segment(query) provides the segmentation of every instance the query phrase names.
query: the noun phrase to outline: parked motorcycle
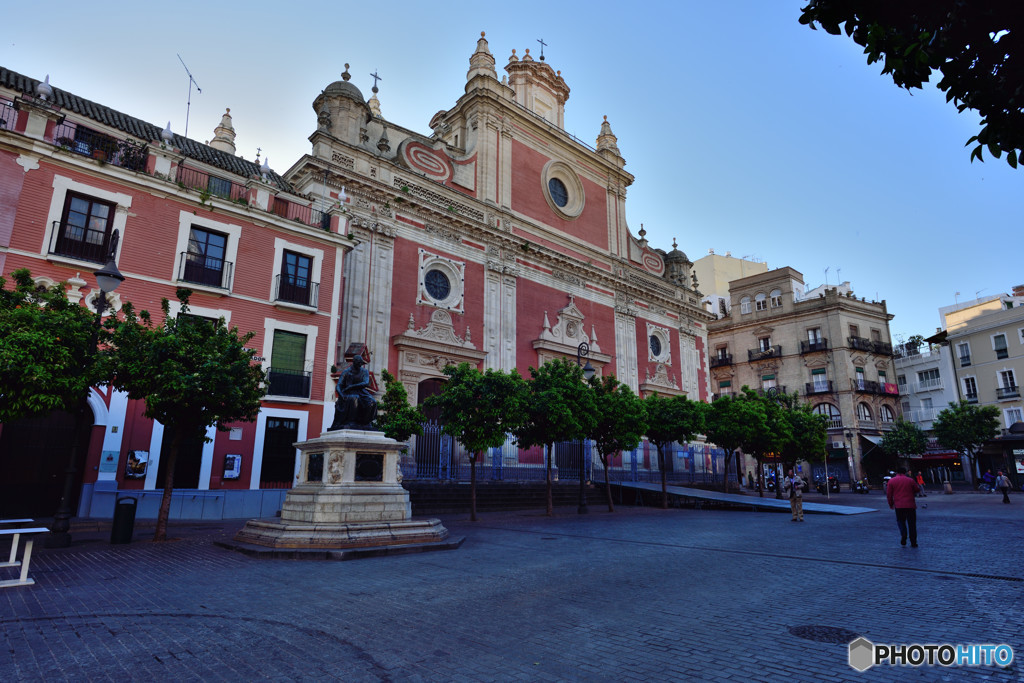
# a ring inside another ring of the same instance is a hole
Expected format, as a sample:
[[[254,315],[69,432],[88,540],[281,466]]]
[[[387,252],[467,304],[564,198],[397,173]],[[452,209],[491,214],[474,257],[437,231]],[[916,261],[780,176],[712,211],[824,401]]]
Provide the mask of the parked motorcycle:
[[[855,493],[867,494],[870,489],[868,482],[866,478],[855,481],[852,487]]]
[[[840,490],[839,482],[836,476],[829,476],[827,480],[827,488],[829,492],[838,493]],[[815,483],[816,489],[819,494],[826,495],[826,482],[818,478]]]

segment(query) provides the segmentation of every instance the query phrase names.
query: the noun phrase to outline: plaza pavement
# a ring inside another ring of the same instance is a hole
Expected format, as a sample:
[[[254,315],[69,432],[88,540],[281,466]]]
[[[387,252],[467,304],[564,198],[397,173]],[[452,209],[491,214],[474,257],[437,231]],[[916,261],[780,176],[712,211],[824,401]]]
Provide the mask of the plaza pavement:
[[[151,543],[152,527],[137,527],[132,545],[109,546],[109,531],[77,523],[72,548],[38,549],[31,566],[36,585],[0,590],[0,681],[244,681],[269,680],[410,681],[1024,681],[1024,659],[1006,668],[874,668],[860,674],[847,665],[847,642],[855,633],[877,643],[1008,643],[1024,658],[1024,543],[1024,494],[1005,506],[995,494],[930,495],[919,512],[920,548],[900,547],[893,515],[878,491],[865,496],[842,492],[831,500],[878,507],[881,512],[849,516],[807,514],[805,523],[791,523],[788,513],[620,508],[612,515],[595,506],[587,516],[562,508],[550,519],[538,511],[482,515],[476,524],[461,516],[441,516],[453,535],[467,536],[459,550],[344,561],[262,560],[215,546],[243,523],[173,523],[169,534],[179,541]]]

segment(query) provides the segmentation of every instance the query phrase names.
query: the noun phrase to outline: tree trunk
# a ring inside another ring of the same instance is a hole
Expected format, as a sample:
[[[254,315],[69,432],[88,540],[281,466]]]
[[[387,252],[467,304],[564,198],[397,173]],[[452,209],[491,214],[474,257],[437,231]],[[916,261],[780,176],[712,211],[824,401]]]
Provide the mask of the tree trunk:
[[[609,512],[614,512],[613,499],[610,486],[607,457],[605,454],[601,456],[603,466],[605,482],[606,482],[606,493]]]
[[[182,430],[176,430],[169,445],[165,469],[165,484],[162,496],[153,541],[158,542],[166,541],[166,537],[169,511],[173,489],[173,481],[176,462],[182,438]]]
[[[763,498],[764,474],[764,469],[761,462],[755,456],[755,465],[758,469],[757,484],[758,497]]]
[[[553,444],[549,446],[545,443],[546,473],[546,516],[553,516],[553,492],[552,485],[551,462],[551,457],[553,453]]]
[[[477,521],[476,490],[476,466],[477,456],[475,453],[470,455],[471,473],[471,487],[470,506],[471,510],[470,521]]]
[[[733,456],[733,452],[727,452],[724,458],[724,484],[723,493],[729,493],[729,481],[728,477],[729,473],[729,461]]]
[[[661,509],[668,509],[667,480],[667,475],[665,469],[665,457],[662,446],[658,446],[659,467],[661,475],[661,482],[662,496]]]

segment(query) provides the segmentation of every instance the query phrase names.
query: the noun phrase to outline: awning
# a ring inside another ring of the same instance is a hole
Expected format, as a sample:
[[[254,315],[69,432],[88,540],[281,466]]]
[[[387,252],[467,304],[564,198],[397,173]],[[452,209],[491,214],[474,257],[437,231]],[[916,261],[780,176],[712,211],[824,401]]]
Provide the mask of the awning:
[[[863,434],[858,435],[876,445],[880,445],[882,441],[882,437],[870,435]]]

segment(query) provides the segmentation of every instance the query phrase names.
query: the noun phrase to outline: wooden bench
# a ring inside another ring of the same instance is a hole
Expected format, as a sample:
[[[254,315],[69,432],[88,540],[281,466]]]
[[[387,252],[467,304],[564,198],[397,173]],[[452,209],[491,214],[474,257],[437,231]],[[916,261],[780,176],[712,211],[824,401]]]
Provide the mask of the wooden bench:
[[[36,583],[28,575],[35,535],[50,532],[47,527],[20,527],[14,528],[0,528],[0,536],[12,536],[12,543],[9,561],[0,563],[0,568],[13,567],[20,567],[21,571],[18,579],[6,580],[0,580],[0,588],[28,585]],[[33,519],[9,519],[0,521],[0,527],[33,523]],[[17,554],[20,543],[20,539],[23,534],[26,538],[23,556],[21,560],[17,560]]]

